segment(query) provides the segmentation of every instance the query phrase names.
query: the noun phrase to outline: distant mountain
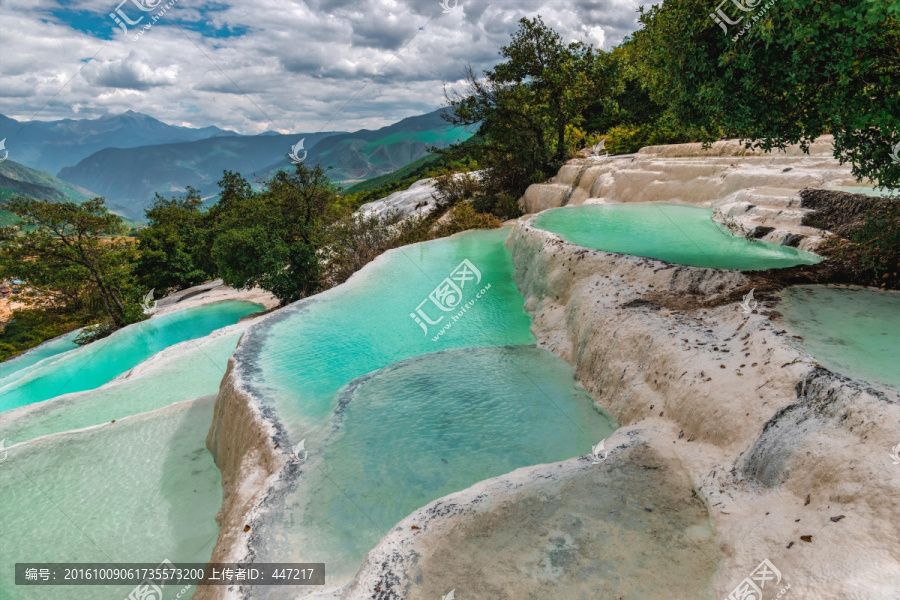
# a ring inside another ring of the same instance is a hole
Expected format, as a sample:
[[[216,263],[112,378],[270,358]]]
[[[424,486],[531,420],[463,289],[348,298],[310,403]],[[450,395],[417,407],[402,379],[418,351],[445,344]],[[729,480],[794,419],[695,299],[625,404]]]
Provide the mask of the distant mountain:
[[[144,146],[127,149],[110,148],[102,150],[59,172],[59,177],[97,192],[122,209],[127,216],[140,220],[157,192],[166,196],[182,192],[189,185],[199,189],[205,198],[218,194],[217,183],[226,169],[238,172],[251,182],[276,170],[293,168],[287,154],[302,137],[308,154],[305,163],[333,167],[328,176],[337,181],[357,181],[392,172],[426,155],[428,146],[444,147],[472,136],[464,129],[450,127],[440,116],[440,110],[429,114],[408,118],[377,130],[361,130],[357,132],[276,134],[270,132],[254,136],[217,137],[191,142]]]
[[[146,115],[130,111],[121,114],[106,116],[95,119],[68,119],[56,121],[19,121],[0,115],[0,139],[6,139],[5,146],[15,160],[34,169],[56,173],[64,167],[74,165],[97,151],[107,148],[132,148],[145,145],[195,141],[213,137],[240,135],[234,132],[215,127],[193,128],[169,125]]]
[[[107,198],[108,202],[120,207],[126,216],[136,219],[143,219],[145,210],[152,202],[157,192],[165,196],[182,193],[188,185],[198,188],[203,196],[215,196],[218,192],[217,182],[221,179],[223,170],[238,171],[253,184],[256,174],[261,175],[274,163],[281,160],[301,138],[305,138],[304,146],[308,150],[334,133],[273,134],[269,133],[252,136],[215,137],[197,141],[145,146],[126,149],[110,148],[99,151],[82,160],[75,166],[62,169],[59,174],[60,178],[91,189]]]
[[[474,133],[462,127],[452,127],[441,117],[442,109],[427,114],[407,118],[377,130],[363,130],[329,137],[323,140],[310,151],[305,163],[331,167],[329,177],[335,181],[350,182],[363,180],[393,172],[425,156],[429,146],[441,148],[468,139]],[[290,159],[284,158],[271,167],[276,169],[290,167]]]
[[[16,196],[22,196],[55,202],[72,201],[80,203],[98,196],[90,191],[57,178],[49,173],[35,170],[11,160],[0,161],[0,201]],[[13,216],[8,212],[0,209],[0,226],[10,225],[13,221]]]

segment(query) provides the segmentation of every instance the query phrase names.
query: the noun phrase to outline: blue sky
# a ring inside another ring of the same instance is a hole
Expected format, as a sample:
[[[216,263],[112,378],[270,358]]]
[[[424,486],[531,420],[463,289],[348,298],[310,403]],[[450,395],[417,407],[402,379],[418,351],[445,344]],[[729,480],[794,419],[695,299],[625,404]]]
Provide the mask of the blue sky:
[[[519,18],[539,14],[568,40],[580,39],[608,49],[636,28],[637,1],[532,0],[479,2],[446,0],[447,13],[437,0],[272,0],[213,2],[193,0],[5,0],[0,6],[0,113],[19,119],[86,118],[135,110],[174,124],[197,126],[215,125],[249,134],[264,131],[308,131],[380,127],[404,117],[433,110],[443,103],[443,85],[456,86],[467,62],[482,70],[496,63],[498,46],[506,43]]]
[[[120,31],[108,14],[82,8],[83,3],[69,2],[57,2],[46,8],[47,20],[99,39],[112,40]],[[205,38],[225,38],[244,35],[249,31],[249,27],[238,23],[215,23],[216,14],[229,10],[229,5],[217,2],[211,2],[203,5],[194,4],[196,11],[189,19],[183,19],[178,22],[183,28],[200,34]],[[124,12],[134,14],[128,18],[136,19],[141,13],[133,8],[133,4],[126,2],[123,6]],[[172,6],[173,13],[184,12]],[[159,22],[159,28],[166,27],[166,22]],[[118,5],[112,1],[110,8],[115,9]],[[151,16],[157,11],[150,11]]]

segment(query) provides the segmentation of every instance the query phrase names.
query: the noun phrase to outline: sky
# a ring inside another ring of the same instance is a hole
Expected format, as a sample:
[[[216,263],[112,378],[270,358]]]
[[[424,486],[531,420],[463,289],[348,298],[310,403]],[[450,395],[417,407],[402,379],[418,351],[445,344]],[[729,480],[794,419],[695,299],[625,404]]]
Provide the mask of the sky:
[[[350,131],[362,128],[374,129],[443,106],[445,86],[461,88],[462,68],[471,63],[479,72],[498,63],[498,47],[507,44],[521,17],[539,15],[567,41],[581,40],[607,50],[636,29],[639,0],[491,0],[361,0],[0,0],[0,113],[17,120],[91,118],[134,110],[172,124],[196,127],[213,125],[243,133],[315,131]]]

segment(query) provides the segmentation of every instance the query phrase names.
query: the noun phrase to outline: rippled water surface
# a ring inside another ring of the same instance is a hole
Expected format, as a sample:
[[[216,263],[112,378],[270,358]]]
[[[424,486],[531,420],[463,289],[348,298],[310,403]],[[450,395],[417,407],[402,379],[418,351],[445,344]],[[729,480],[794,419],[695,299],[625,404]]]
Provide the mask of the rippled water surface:
[[[0,439],[5,439],[7,446],[45,435],[82,428],[161,408],[175,402],[216,394],[227,368],[228,360],[237,344],[244,326],[239,325],[226,331],[219,331],[205,338],[188,342],[177,348],[171,348],[149,368],[143,364],[140,375],[112,382],[96,389],[71,394],[27,408],[28,414],[19,415],[17,410],[0,414]]]
[[[85,431],[46,437],[9,448],[7,459],[0,464],[0,536],[0,598],[7,600],[124,600],[135,586],[14,586],[14,564],[18,562],[162,562],[166,557],[173,562],[208,562],[219,529],[214,519],[221,503],[220,474],[204,444],[213,412],[213,398],[186,403]],[[166,588],[165,600],[173,599],[182,588]]]
[[[521,296],[512,280],[512,263],[503,244],[509,229],[498,230],[469,232],[451,238],[405,247],[381,257],[340,287],[296,303],[257,326],[239,352],[255,385],[260,386],[262,399],[276,404],[280,417],[295,434],[304,434],[304,425],[315,426],[330,417],[339,388],[365,374],[413,356],[453,348],[529,344],[535,342]],[[454,289],[445,283],[462,264],[468,273],[451,280],[462,297],[448,298],[443,310],[428,297],[438,288]],[[437,324],[422,327],[411,317],[418,309]],[[450,328],[439,334],[448,323]],[[460,311],[471,303],[460,317]]]
[[[596,408],[590,396],[576,384],[572,367],[546,350],[535,347],[523,299],[513,282],[511,261],[503,243],[509,230],[476,231],[387,253],[341,287],[294,305],[251,330],[237,351],[240,375],[265,405],[272,406],[294,445],[304,438],[308,457],[270,497],[266,511],[254,525],[255,560],[325,560],[330,584],[355,572],[367,552],[404,516],[435,499],[521,467],[562,460],[590,453],[591,447],[616,429],[614,419]],[[263,598],[297,597],[291,590],[257,590],[251,596]],[[447,279],[457,283],[457,298],[446,298]]]
[[[608,414],[596,408],[590,395],[576,383],[571,366],[547,351],[530,345],[499,348],[460,349],[421,356],[397,363],[351,384],[340,395],[340,408],[331,426],[306,440],[312,456],[285,504],[289,509],[267,521],[264,531],[294,532],[267,538],[264,548],[257,548],[259,560],[281,557],[327,563],[332,574],[349,575],[390,528],[412,511],[438,498],[521,467],[559,461],[589,453],[592,446],[615,431],[616,424]]]
[[[799,336],[803,339],[790,338],[792,342],[810,354],[826,368],[846,376],[889,385],[900,389],[900,292],[879,290],[871,288],[856,288],[829,286],[792,286],[782,292],[783,301],[778,308],[791,334]]]

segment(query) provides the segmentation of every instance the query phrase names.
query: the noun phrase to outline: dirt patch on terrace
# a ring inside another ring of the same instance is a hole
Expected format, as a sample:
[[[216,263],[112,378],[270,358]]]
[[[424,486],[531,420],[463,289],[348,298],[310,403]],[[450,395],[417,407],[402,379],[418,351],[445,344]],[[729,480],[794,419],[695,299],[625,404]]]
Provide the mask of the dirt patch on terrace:
[[[900,289],[900,198],[882,198],[829,190],[804,189],[800,191],[802,207],[815,211],[804,217],[803,224],[832,232],[817,252],[827,257],[841,279],[840,283],[850,283],[887,289]]]

